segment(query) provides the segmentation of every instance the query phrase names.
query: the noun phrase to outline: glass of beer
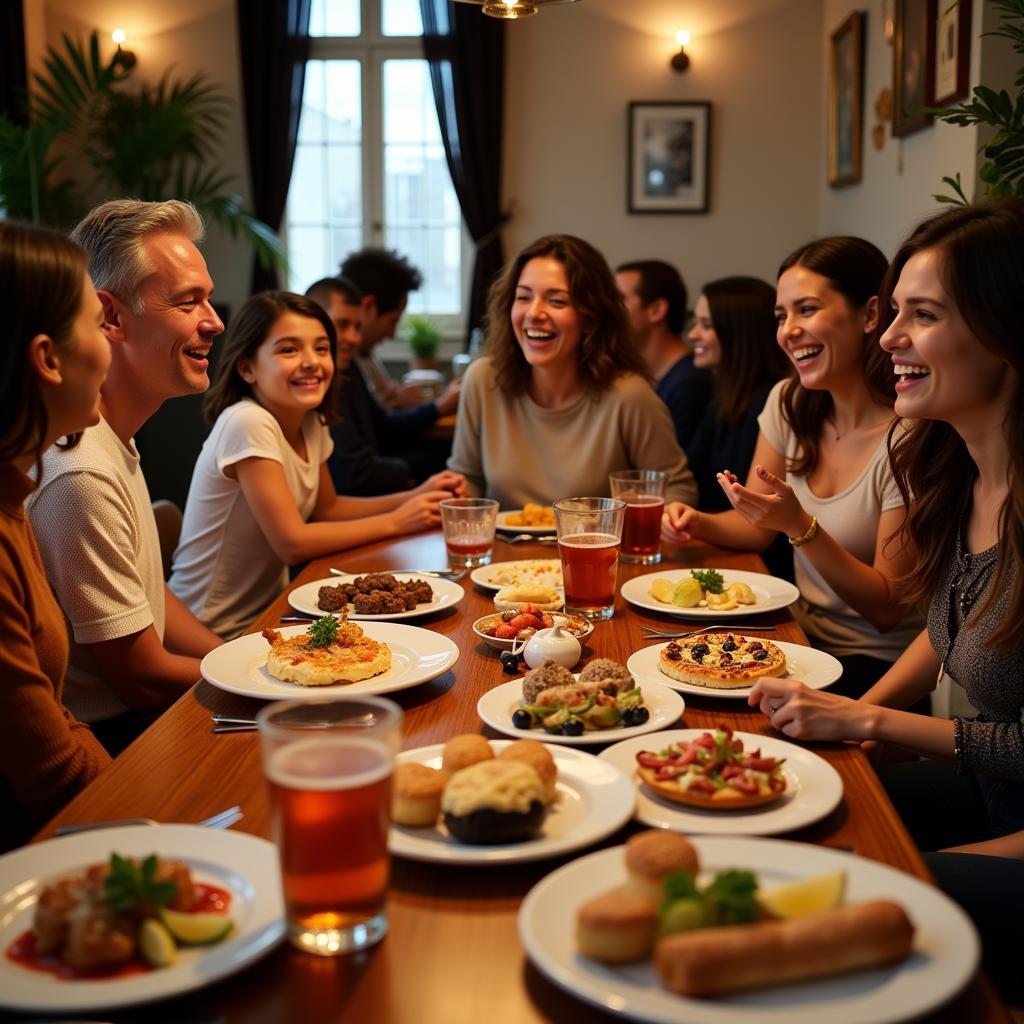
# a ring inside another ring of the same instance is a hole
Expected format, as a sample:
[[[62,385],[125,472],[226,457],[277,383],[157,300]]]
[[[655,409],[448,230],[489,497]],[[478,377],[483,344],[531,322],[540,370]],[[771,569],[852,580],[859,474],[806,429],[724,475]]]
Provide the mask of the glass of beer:
[[[376,697],[342,696],[270,703],[257,715],[264,771],[270,791],[273,833],[280,854],[289,941],[302,950],[326,957],[366,948],[379,941],[387,931],[386,895],[389,872],[388,840],[391,778],[394,757],[400,747],[402,711],[394,702]]]
[[[617,569],[625,503],[619,499],[598,497],[581,497],[558,500],[554,504],[559,552],[562,564],[566,610],[596,620],[611,618],[614,612]]]
[[[622,535],[621,557],[624,562],[644,564],[654,564],[660,562],[661,520],[664,507],[664,491],[667,475],[664,471],[646,470],[623,470],[614,472],[609,478],[612,497],[624,501],[626,505]]]
[[[491,563],[499,504],[496,500],[479,498],[452,498],[440,502],[442,525],[449,561],[452,568],[473,568]]]

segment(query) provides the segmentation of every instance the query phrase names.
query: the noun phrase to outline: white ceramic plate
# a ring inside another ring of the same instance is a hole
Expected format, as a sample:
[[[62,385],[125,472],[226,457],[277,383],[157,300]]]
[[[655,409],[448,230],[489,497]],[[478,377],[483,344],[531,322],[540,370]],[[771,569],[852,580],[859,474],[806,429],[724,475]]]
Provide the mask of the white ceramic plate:
[[[690,577],[691,569],[671,569],[635,577],[625,582],[621,587],[622,597],[634,605],[644,609],[681,617],[710,618],[717,622],[727,621],[731,617],[743,617],[786,608],[800,597],[798,589],[786,580],[760,573],[721,568],[717,570],[723,577],[725,586],[738,582],[748,583],[757,598],[755,605],[743,605],[728,611],[705,607],[683,608],[658,601],[650,594],[650,586],[655,579],[664,578],[675,582]]]
[[[471,571],[470,578],[474,583],[488,590],[497,591],[505,586],[517,583],[539,584],[544,586],[561,587],[563,582],[560,558],[554,559],[535,559],[501,562],[479,567]]]
[[[537,535],[548,535],[555,536],[557,527],[553,521],[550,525],[519,526],[508,522],[508,518],[514,515],[519,517],[522,513],[522,509],[512,509],[497,513],[496,528],[501,531]]]
[[[491,613],[476,620],[473,624],[474,633],[483,641],[493,648],[500,650],[512,650],[516,641],[512,639],[504,639],[491,636],[481,631],[480,626],[487,621],[495,618],[499,613]],[[552,613],[554,621],[564,622],[567,618],[577,619],[579,624],[585,624],[585,628],[580,626],[581,631],[572,634],[583,644],[594,633],[594,623],[579,616],[571,616],[561,612]]]
[[[632,816],[635,796],[631,781],[618,768],[600,761],[585,751],[548,746],[558,769],[557,794],[538,837],[524,842],[496,845],[471,845],[452,839],[440,817],[435,827],[418,829],[392,825],[389,835],[389,850],[396,855],[429,862],[463,864],[503,864],[538,860],[563,854],[592,844],[617,830]],[[398,756],[397,763],[415,762],[438,768],[442,762],[443,743],[404,752]],[[495,754],[508,746],[511,741],[491,740]]]
[[[394,576],[401,581],[422,580],[428,583],[433,590],[434,598],[431,602],[418,604],[415,609],[394,613],[375,615],[357,613],[350,610],[348,618],[353,621],[395,621],[420,617],[457,604],[463,599],[465,592],[459,584],[438,578],[401,573]],[[350,583],[357,577],[353,575],[337,576],[310,582],[296,588],[287,595],[290,606],[303,614],[318,616],[327,614],[317,606],[319,588],[325,586],[335,586],[345,583]]]
[[[779,647],[787,658],[787,670],[783,677],[801,681],[814,690],[824,688],[839,680],[843,671],[841,663],[831,655],[808,646],[775,640],[771,637],[740,636],[737,632],[736,639],[767,640]],[[634,676],[645,679],[654,679],[680,692],[711,698],[746,700],[752,688],[718,689],[676,680],[661,672],[659,666],[660,653],[670,640],[635,652],[627,661],[627,667]]]
[[[663,729],[679,720],[685,709],[685,702],[679,694],[660,683],[644,680],[642,686],[644,701],[650,713],[649,720],[644,725],[586,732],[580,736],[559,736],[546,734],[543,729],[519,730],[512,723],[512,714],[522,702],[522,679],[518,678],[500,685],[484,694],[477,703],[478,716],[488,725],[502,733],[519,739],[530,738],[545,742],[575,746],[601,745]]]
[[[693,834],[744,835],[774,835],[800,828],[828,815],[840,802],[843,792],[842,780],[837,771],[820,756],[798,745],[766,736],[736,731],[735,736],[743,740],[746,751],[759,749],[767,756],[786,759],[783,769],[788,785],[787,792],[775,802],[747,809],[711,810],[674,803],[650,791],[636,775],[636,754],[643,750],[660,751],[675,742],[689,741],[709,730],[687,729],[662,732],[655,736],[628,739],[604,750],[599,756],[615,765],[633,779],[637,789],[636,818],[646,824]]]
[[[858,903],[877,898],[889,898],[903,905],[915,925],[914,951],[904,963],[835,977],[708,999],[684,998],[662,987],[651,962],[612,967],[584,958],[576,952],[574,938],[577,909],[588,900],[625,880],[623,846],[589,853],[549,874],[532,889],[521,906],[518,919],[520,939],[537,968],[574,997],[624,1017],[659,1024],[887,1024],[920,1016],[948,1001],[969,981],[977,966],[979,950],[978,938],[966,914],[938,889],[886,865],[822,847],[785,841],[747,838],[706,837],[694,839],[703,871],[712,872],[730,868],[751,869],[764,887],[841,869],[847,871],[847,902]]]
[[[42,886],[110,858],[111,852],[142,857],[154,853],[187,861],[197,880],[218,885],[233,893],[230,914],[236,924],[232,934],[222,942],[206,947],[181,947],[173,965],[142,974],[98,980],[60,980],[48,973],[24,968],[0,955],[0,1007],[22,1011],[63,1013],[129,1006],[195,990],[241,969],[276,946],[286,932],[277,849],[267,841],[244,833],[182,825],[138,826],[99,829],[20,848],[0,858],[0,946],[5,951],[15,939],[31,928],[34,910]]]
[[[265,700],[358,694],[381,694],[404,689],[435,678],[454,666],[460,654],[455,643],[440,633],[408,625],[380,622],[364,623],[364,633],[375,641],[387,643],[392,652],[392,664],[386,672],[360,682],[310,687],[279,680],[270,675],[266,667],[269,644],[260,633],[247,634],[216,648],[203,658],[201,668],[204,679],[226,691]],[[305,625],[281,627],[278,631],[286,637],[298,636],[309,628]]]

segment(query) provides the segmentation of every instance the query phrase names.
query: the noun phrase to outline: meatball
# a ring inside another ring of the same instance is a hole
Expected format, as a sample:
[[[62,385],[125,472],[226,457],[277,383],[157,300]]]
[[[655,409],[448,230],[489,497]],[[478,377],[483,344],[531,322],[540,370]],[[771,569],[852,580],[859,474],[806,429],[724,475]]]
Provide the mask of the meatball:
[[[572,674],[568,669],[560,665],[551,658],[546,658],[540,666],[527,672],[523,679],[523,698],[525,703],[533,704],[538,696],[543,690],[558,686],[571,685],[574,681]]]
[[[348,601],[341,587],[339,586],[324,586],[319,588],[318,594],[317,607],[321,610],[329,612],[341,611],[347,605]]]
[[[619,693],[633,688],[635,684],[633,677],[625,666],[608,658],[598,658],[591,661],[581,672],[579,678],[580,682],[607,681],[615,684]]]

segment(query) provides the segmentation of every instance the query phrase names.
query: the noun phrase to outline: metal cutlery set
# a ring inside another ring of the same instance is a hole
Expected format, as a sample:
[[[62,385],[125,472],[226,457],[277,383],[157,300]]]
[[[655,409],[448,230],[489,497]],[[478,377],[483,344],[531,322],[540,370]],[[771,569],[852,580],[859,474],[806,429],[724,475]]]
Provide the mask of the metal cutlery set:
[[[128,819],[112,820],[60,826],[55,829],[55,836],[64,836],[97,829],[136,825],[157,826],[162,823],[148,818],[130,818]],[[239,821],[244,815],[240,807],[236,805],[196,823],[196,826],[219,829],[226,829]]]

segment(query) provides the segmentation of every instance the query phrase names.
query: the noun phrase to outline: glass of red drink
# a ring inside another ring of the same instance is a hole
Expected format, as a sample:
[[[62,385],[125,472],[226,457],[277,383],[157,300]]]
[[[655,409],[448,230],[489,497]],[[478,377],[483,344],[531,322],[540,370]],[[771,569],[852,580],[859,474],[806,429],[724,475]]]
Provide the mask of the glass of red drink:
[[[558,500],[554,504],[559,552],[562,565],[566,610],[595,620],[611,618],[614,612],[617,571],[625,503],[613,498],[581,497]]]
[[[625,563],[654,564],[661,561],[661,523],[664,506],[664,492],[667,475],[664,471],[646,470],[623,470],[612,473],[609,478],[612,496],[626,503],[620,556]]]
[[[392,765],[401,743],[401,708],[383,698],[352,696],[276,702],[257,714],[264,771],[270,792],[274,840],[279,848],[289,940],[302,950],[326,957],[363,949],[379,941],[387,931],[386,895],[389,875],[388,838]]]
[[[452,498],[440,502],[443,529],[449,562],[451,568],[473,568],[491,563],[499,504],[496,500],[480,498]]]

